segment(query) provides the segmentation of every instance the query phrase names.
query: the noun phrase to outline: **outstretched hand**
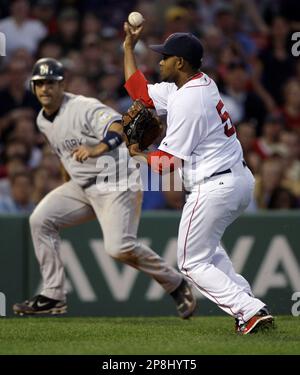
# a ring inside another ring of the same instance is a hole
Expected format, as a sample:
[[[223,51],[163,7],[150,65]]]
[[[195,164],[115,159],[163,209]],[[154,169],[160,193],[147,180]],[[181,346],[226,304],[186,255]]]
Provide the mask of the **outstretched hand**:
[[[124,25],[124,30],[126,34],[124,42],[124,48],[126,47],[130,47],[133,49],[140,38],[143,28],[143,23],[142,25],[138,27],[134,27],[132,26],[127,22],[125,22]]]

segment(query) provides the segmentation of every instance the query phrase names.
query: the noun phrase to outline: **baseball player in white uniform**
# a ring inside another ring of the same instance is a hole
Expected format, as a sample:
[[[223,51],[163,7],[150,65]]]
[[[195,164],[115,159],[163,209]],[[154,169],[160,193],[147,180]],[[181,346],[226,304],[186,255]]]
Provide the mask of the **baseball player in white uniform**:
[[[254,185],[254,177],[244,162],[241,146],[236,136],[235,129],[225,108],[215,82],[208,76],[200,71],[203,49],[197,37],[190,33],[175,33],[169,36],[163,44],[150,46],[152,50],[161,54],[162,58],[159,65],[162,82],[154,85],[148,83],[136,64],[134,53],[134,46],[140,36],[143,26],[134,28],[126,22],[124,28],[126,33],[124,48],[125,87],[132,98],[141,100],[147,105],[156,109],[158,115],[167,115],[167,127],[166,134],[157,151],[146,154],[140,151],[137,144],[128,147],[131,155],[147,162],[151,168],[161,173],[179,167],[185,187],[188,192],[180,223],[178,241],[178,266],[181,271],[195,286],[201,293],[234,318],[236,331],[240,334],[252,333],[273,326],[273,319],[264,303],[253,296],[249,283],[240,275],[234,271],[233,266],[220,241],[225,230],[244,210],[249,205]]]
[[[43,280],[43,288],[40,294],[22,303],[18,303],[13,306],[14,312],[20,315],[29,314],[61,314],[67,311],[66,294],[64,287],[65,274],[59,251],[60,239],[59,230],[64,227],[73,226],[96,217],[100,224],[103,233],[105,250],[112,257],[140,270],[152,277],[174,298],[178,313],[183,318],[188,318],[195,311],[196,303],[188,284],[181,274],[171,267],[150,248],[138,242],[136,236],[140,217],[142,194],[139,189],[108,189],[106,183],[112,173],[123,188],[127,178],[138,172],[134,162],[132,167],[127,168],[130,160],[129,153],[123,141],[123,128],[120,122],[122,116],[114,110],[95,99],[64,92],[64,73],[62,64],[55,59],[43,58],[35,64],[31,81],[33,91],[42,105],[37,121],[40,131],[45,135],[53,149],[59,157],[70,178],[70,180],[48,194],[39,204],[30,217],[30,225],[33,243]],[[114,163],[104,168],[108,155]],[[128,169],[128,176],[115,172]],[[104,157],[105,163],[100,162]]]

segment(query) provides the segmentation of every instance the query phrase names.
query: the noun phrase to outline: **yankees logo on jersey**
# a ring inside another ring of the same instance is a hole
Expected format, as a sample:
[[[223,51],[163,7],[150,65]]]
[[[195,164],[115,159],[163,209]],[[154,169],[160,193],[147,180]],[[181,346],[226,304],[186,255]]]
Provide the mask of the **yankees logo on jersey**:
[[[40,131],[44,133],[49,141],[53,149],[58,155],[66,170],[74,181],[81,186],[85,186],[91,179],[98,176],[101,181],[101,172],[106,175],[102,178],[115,176],[116,169],[123,170],[127,170],[129,156],[126,148],[123,144],[119,148],[108,153],[109,157],[113,159],[111,165],[107,166],[104,170],[97,158],[90,158],[83,164],[77,161],[72,158],[72,151],[81,145],[93,146],[99,143],[105,135],[110,124],[121,119],[121,115],[111,108],[106,106],[98,100],[81,96],[65,93],[62,105],[53,122],[45,118],[42,111],[38,114],[37,123]],[[121,149],[123,149],[122,159],[119,156]],[[126,176],[123,174],[118,174],[121,176]],[[114,177],[113,182],[117,179]],[[128,173],[132,172],[129,169]]]

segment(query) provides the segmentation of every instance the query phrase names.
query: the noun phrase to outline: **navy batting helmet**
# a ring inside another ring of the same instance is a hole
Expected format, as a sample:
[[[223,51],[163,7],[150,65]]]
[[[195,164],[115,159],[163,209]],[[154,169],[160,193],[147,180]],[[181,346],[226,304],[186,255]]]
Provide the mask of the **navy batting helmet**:
[[[62,64],[60,62],[55,59],[51,58],[42,58],[37,61],[33,67],[32,76],[31,81],[30,79],[31,87],[32,91],[35,92],[34,87],[34,82],[40,80],[47,80],[62,81],[64,78],[64,68]]]

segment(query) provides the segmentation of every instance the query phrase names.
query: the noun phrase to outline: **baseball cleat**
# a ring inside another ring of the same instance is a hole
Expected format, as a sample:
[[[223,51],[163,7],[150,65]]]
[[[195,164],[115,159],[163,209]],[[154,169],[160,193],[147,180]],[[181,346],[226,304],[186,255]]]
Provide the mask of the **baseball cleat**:
[[[170,294],[173,298],[175,301],[176,306],[178,314],[182,319],[186,319],[190,318],[193,314],[196,308],[196,300],[192,292],[191,288],[185,279],[183,279],[181,283],[177,289],[171,293]]]
[[[274,328],[274,317],[271,315],[266,306],[265,306],[260,310],[251,318],[245,323],[240,323],[237,330],[237,333],[241,335],[245,335],[251,333],[256,333],[259,331],[265,331],[271,328]]]
[[[21,303],[17,303],[13,305],[13,309],[14,313],[21,316],[26,315],[54,315],[63,314],[67,312],[67,306],[66,301],[61,301],[49,298],[45,296],[41,295],[37,295],[31,299],[25,301]]]

